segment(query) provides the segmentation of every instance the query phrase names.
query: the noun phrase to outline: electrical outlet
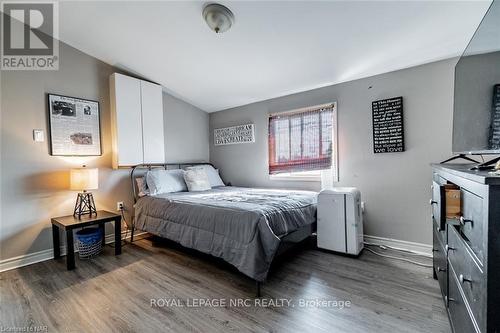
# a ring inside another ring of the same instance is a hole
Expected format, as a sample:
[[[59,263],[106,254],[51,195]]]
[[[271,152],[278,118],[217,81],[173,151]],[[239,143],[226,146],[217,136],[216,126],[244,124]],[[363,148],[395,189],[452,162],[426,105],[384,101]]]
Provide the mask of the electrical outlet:
[[[124,209],[124,205],[122,201],[118,202],[117,203],[117,211],[120,211]]]

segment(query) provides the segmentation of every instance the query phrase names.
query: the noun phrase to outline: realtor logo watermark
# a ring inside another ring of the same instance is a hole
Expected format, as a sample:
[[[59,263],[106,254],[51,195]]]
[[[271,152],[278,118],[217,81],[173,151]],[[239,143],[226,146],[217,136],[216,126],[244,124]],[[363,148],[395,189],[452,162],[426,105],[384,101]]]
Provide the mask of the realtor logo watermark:
[[[295,308],[328,308],[342,310],[347,308],[351,308],[351,300],[344,300],[313,298],[309,299],[303,298],[296,299],[290,298],[228,298],[188,298],[184,299],[178,298],[150,298],[150,306],[155,308],[172,307],[195,308],[203,308],[207,307],[216,308],[239,307],[253,307],[276,308],[290,307]]]
[[[0,68],[3,70],[58,70],[59,66],[58,19],[58,2],[17,2],[3,1],[1,4],[2,18],[1,33],[1,64]]]

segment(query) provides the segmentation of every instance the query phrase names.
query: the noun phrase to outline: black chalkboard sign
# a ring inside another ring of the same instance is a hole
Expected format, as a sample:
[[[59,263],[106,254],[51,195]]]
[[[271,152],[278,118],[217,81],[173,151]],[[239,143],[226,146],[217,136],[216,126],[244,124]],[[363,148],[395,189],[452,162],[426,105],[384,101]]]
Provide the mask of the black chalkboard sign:
[[[492,108],[491,123],[490,132],[489,145],[489,149],[496,149],[494,150],[500,149],[500,84],[495,84],[493,91],[493,99]]]
[[[403,97],[396,97],[394,98],[380,100],[372,102],[373,141],[374,153],[403,152],[404,150],[404,138],[403,115]]]

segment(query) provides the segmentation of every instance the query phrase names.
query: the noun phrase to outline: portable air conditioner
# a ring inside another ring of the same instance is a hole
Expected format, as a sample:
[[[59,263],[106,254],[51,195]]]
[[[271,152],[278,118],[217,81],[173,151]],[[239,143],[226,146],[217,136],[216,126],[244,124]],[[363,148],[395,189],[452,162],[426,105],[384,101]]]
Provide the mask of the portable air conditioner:
[[[350,187],[342,187],[323,190],[318,194],[317,217],[317,244],[318,248],[355,255],[358,255],[363,248],[363,220],[361,206],[361,195],[358,189]]]

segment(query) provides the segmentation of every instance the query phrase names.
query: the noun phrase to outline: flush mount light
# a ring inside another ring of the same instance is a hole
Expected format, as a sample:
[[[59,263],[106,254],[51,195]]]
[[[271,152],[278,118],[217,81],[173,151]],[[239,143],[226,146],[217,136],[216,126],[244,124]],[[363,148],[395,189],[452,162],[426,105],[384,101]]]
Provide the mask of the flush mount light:
[[[217,33],[222,33],[230,29],[234,22],[234,16],[232,12],[226,7],[220,4],[212,3],[208,4],[204,7],[202,15],[207,24],[211,29]]]

